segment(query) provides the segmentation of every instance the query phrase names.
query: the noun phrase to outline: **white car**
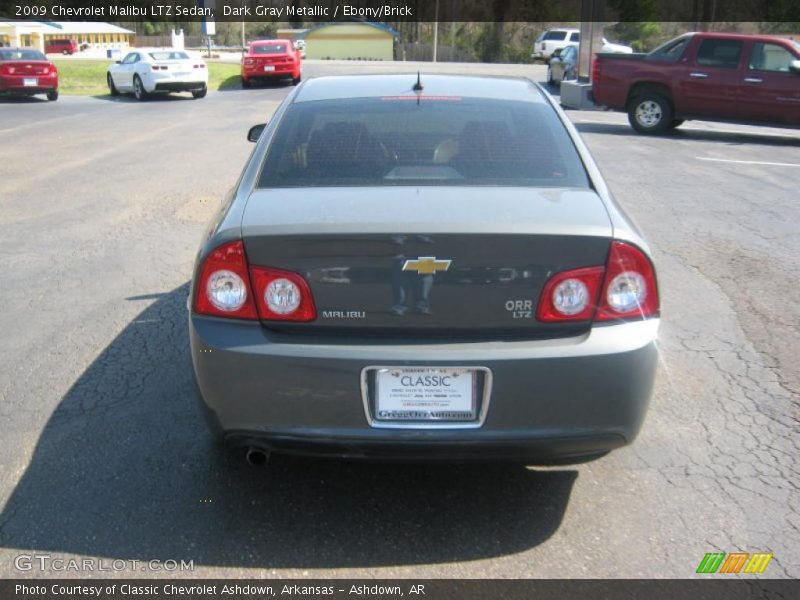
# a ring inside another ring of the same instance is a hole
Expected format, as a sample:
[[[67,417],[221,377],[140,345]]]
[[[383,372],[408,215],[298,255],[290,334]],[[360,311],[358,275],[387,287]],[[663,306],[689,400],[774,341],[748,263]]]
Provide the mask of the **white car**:
[[[123,92],[132,92],[138,100],[143,100],[149,95],[155,93],[182,92],[190,92],[194,98],[203,98],[207,95],[208,70],[204,60],[197,58],[192,58],[186,51],[174,49],[138,48],[128,53],[123,59],[110,66],[107,73],[107,82],[111,96],[116,96]]]
[[[294,41],[293,45],[294,49],[299,51],[302,59],[306,59],[306,44],[305,40],[300,39]]]
[[[574,45],[580,43],[580,30],[576,29],[568,29],[554,29],[543,32],[537,40],[534,47],[534,51],[531,56],[535,60],[539,59],[548,62],[553,53],[559,49],[563,49],[570,45]],[[632,53],[633,49],[628,46],[609,42],[606,38],[602,38],[603,44],[599,52],[612,53]]]
[[[577,29],[554,29],[543,32],[535,42],[534,51],[531,56],[534,60],[539,59],[548,62],[552,54],[558,49],[563,49],[568,45],[578,43],[580,39],[580,31]]]
[[[609,53],[620,53],[629,54],[633,53],[633,48],[629,46],[610,42],[605,38],[602,39],[603,45],[600,52]]]

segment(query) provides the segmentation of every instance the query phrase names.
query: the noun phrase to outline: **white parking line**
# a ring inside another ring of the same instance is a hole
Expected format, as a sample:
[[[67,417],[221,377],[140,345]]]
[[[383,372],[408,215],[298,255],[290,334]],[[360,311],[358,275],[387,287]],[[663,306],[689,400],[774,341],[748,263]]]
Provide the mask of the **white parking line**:
[[[772,162],[762,161],[740,160],[725,159],[704,157],[694,157],[698,160],[731,163],[743,164],[790,167],[800,167],[800,164],[796,163],[788,163]]]

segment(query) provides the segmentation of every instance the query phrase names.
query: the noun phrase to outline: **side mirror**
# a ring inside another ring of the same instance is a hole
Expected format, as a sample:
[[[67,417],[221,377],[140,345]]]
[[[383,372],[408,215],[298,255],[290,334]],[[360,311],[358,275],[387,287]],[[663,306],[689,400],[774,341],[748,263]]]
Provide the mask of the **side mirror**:
[[[790,64],[790,68],[789,66],[790,71],[794,72],[795,73],[800,74],[800,60],[793,60]]]
[[[258,141],[261,135],[266,127],[267,123],[263,123],[252,126],[248,132],[247,140],[254,143]]]

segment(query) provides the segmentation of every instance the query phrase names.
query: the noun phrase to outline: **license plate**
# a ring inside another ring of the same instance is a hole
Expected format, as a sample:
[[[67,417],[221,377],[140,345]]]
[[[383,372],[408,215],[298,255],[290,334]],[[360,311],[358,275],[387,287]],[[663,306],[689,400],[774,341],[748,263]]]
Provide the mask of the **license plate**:
[[[36,78],[24,78],[23,81],[23,86],[28,87],[36,87],[38,84],[38,79]]]
[[[381,368],[376,371],[375,394],[375,419],[382,421],[444,421],[467,422],[476,420],[476,371],[472,369],[456,368]]]
[[[275,67],[271,65],[265,65],[263,68],[265,72],[273,72],[275,69]]]

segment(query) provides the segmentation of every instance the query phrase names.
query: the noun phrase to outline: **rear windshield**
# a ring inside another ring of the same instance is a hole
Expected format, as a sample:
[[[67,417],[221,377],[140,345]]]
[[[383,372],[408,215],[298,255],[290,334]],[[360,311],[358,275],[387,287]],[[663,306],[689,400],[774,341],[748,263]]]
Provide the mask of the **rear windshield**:
[[[152,59],[157,60],[165,61],[166,60],[185,60],[191,58],[185,52],[173,51],[163,51],[161,52],[150,52],[149,55]]]
[[[0,47],[0,60],[46,60],[46,57],[41,52],[34,50],[29,50],[25,49],[21,50],[15,50],[1,49]]]
[[[261,173],[259,187],[354,186],[403,185],[496,185],[550,187],[589,187],[587,175],[571,139],[551,106],[543,103],[452,97],[402,97],[393,97],[299,102],[290,106],[280,123],[270,146]]]
[[[285,44],[271,44],[269,45],[256,45],[251,48],[251,54],[282,54],[286,53],[287,48]]]
[[[651,51],[647,58],[650,60],[656,60],[666,62],[677,62],[682,55],[686,46],[690,40],[690,36],[686,36],[671,40]]]
[[[561,41],[566,39],[567,32],[563,31],[549,31],[544,34],[543,41]]]

